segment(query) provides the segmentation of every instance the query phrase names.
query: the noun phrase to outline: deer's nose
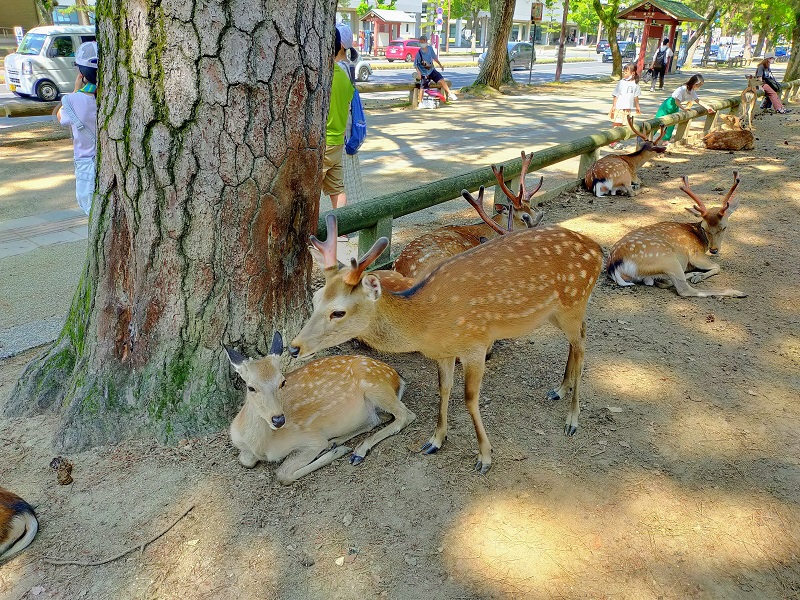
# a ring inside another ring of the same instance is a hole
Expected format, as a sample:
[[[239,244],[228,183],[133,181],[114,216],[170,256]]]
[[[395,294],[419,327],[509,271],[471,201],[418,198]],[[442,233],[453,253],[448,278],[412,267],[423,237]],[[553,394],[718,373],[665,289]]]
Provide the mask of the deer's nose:
[[[717,248],[710,248],[710,253],[713,255],[717,255],[719,251],[719,249]]]
[[[285,425],[285,416],[283,415],[278,415],[280,416],[275,416],[271,418],[272,424],[276,429],[280,428]]]
[[[297,346],[290,346],[289,351],[290,355],[294,358],[296,358],[299,356],[300,348]]]

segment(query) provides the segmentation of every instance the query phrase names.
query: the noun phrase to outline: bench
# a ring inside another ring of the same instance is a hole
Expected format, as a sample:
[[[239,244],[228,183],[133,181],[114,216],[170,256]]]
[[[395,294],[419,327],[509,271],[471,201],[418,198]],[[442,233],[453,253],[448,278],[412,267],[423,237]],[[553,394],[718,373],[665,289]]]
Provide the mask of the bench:
[[[409,102],[412,109],[416,109],[419,103],[419,94],[415,92],[420,89],[420,84],[418,80],[410,86],[409,93]],[[441,82],[436,83],[431,83],[428,88],[442,89]],[[451,80],[445,78],[443,80],[448,86],[452,92],[452,84]]]

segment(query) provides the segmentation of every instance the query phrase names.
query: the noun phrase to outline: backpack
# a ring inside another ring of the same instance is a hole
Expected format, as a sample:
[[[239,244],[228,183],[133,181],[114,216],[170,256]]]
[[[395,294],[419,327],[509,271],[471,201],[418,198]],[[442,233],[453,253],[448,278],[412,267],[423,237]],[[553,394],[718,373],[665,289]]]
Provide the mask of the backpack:
[[[665,66],[666,49],[660,49],[656,54],[654,62],[654,66],[659,68]]]
[[[363,143],[367,133],[366,119],[362,104],[358,90],[354,88],[354,92],[350,107],[350,118],[351,124],[348,136],[345,141],[345,151],[350,155],[355,155],[358,151]]]

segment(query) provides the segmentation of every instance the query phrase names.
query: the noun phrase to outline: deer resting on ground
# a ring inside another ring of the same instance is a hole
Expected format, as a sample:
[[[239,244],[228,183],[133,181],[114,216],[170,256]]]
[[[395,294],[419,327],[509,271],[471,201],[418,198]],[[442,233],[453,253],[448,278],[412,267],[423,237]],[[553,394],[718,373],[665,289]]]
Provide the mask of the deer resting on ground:
[[[479,395],[485,368],[485,350],[494,340],[527,336],[548,321],[563,331],[570,345],[563,382],[547,395],[552,401],[573,394],[565,425],[565,434],[574,435],[578,426],[581,371],[584,359],[586,329],[585,314],[588,301],[602,268],[602,251],[598,244],[586,236],[561,227],[532,228],[505,234],[444,261],[409,289],[395,294],[384,290],[379,277],[364,271],[385,250],[389,240],[381,237],[359,262],[353,259],[349,268],[339,269],[336,257],[336,218],[329,214],[326,243],[311,237],[315,258],[325,272],[325,285],[314,294],[314,312],[289,347],[291,356],[304,359],[321,350],[355,338],[382,352],[420,352],[438,364],[440,401],[439,416],[434,433],[421,450],[428,455],[441,449],[447,434],[447,418],[456,357],[460,358],[464,368],[465,402],[473,422],[479,448],[476,469],[483,474],[490,469],[492,449],[479,412]]]
[[[350,458],[351,465],[360,464],[374,445],[397,433],[414,420],[415,416],[401,401],[405,384],[396,371],[384,363],[364,356],[336,356],[316,360],[284,376],[280,368],[279,357],[283,350],[283,338],[276,331],[269,356],[255,360],[246,358],[233,349],[226,348],[231,365],[248,386],[244,405],[231,424],[230,433],[232,444],[240,450],[239,462],[247,468],[254,467],[259,461],[282,462],[276,473],[277,479],[284,484],[288,484],[350,452],[351,448],[340,444],[381,424],[379,411],[393,416],[394,420],[358,445]]]
[[[607,269],[609,275],[619,286],[631,286],[638,282],[647,285],[665,281],[671,282],[680,296],[706,297],[713,296],[746,297],[745,293],[732,289],[699,290],[692,287],[689,282],[695,284],[720,272],[720,267],[707,256],[706,252],[718,254],[730,215],[738,208],[739,202],[732,197],[739,183],[738,173],[734,171],[734,183],[723,200],[721,207],[709,209],[689,187],[688,177],[684,176],[682,190],[694,201],[694,205],[686,210],[701,218],[700,222],[692,223],[662,222],[633,230],[627,234],[614,245],[611,251]],[[686,273],[690,265],[699,270]]]
[[[416,279],[427,273],[442,261],[476,246],[485,241],[498,235],[495,229],[486,223],[465,226],[448,226],[437,229],[410,242],[397,257],[393,266],[394,270],[408,277]],[[508,189],[503,179],[503,167],[492,166],[493,171],[503,192],[510,201],[510,205],[495,203],[495,210],[499,213],[492,218],[494,222],[510,229],[523,229],[536,226],[541,222],[544,215],[542,211],[534,212],[531,206],[531,198],[541,188],[543,177],[532,191],[526,190],[525,178],[533,153],[526,155],[523,150],[519,192],[516,196]]]
[[[32,507],[20,497],[0,487],[0,560],[5,560],[15,555],[27,547],[34,539],[38,530],[38,521]]]
[[[657,154],[665,152],[667,147],[658,145],[666,130],[664,126],[660,127],[659,135],[654,139],[644,135],[636,129],[632,117],[628,115],[628,122],[631,129],[637,137],[643,140],[641,147],[636,152],[625,155],[608,155],[595,162],[585,175],[584,181],[586,188],[596,196],[615,195],[624,192],[629,196],[633,197],[641,184],[637,172],[640,166]]]

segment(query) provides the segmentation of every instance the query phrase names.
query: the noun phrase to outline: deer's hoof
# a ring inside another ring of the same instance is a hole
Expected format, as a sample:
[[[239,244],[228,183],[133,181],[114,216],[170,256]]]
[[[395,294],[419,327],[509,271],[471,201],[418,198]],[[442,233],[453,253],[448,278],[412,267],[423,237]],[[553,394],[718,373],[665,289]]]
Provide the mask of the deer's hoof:
[[[354,454],[349,458],[349,463],[354,466],[360,465],[364,462],[364,458],[365,457]]]
[[[428,455],[436,453],[440,448],[432,443],[433,442],[428,442],[422,447],[420,451],[423,453]]]
[[[491,463],[489,463],[485,464],[480,461],[477,461],[475,468],[476,472],[477,472],[482,475],[488,472],[491,467]]]
[[[557,390],[550,390],[547,394],[547,399],[553,401],[559,400],[562,398],[561,397]]]
[[[564,431],[566,436],[572,436],[576,433],[578,429],[577,427],[570,424],[567,424]]]

